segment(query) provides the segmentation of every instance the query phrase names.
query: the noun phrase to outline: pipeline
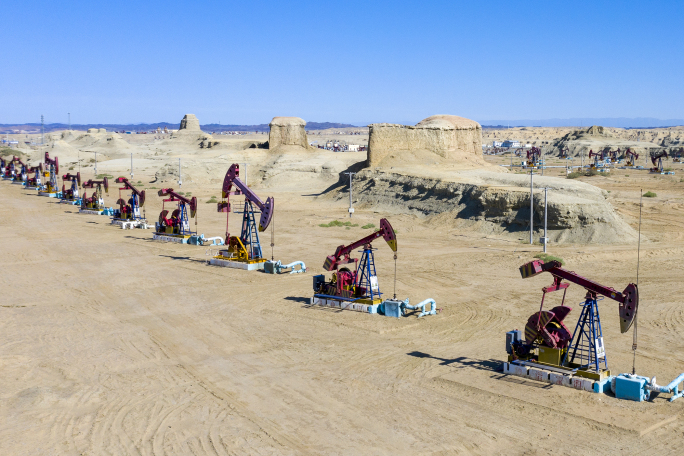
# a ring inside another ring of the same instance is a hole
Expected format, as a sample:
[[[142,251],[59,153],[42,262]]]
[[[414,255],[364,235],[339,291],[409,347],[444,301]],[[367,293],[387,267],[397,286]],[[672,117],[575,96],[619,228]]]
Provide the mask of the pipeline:
[[[434,299],[428,298],[418,304],[414,306],[410,305],[408,299],[401,304],[402,312],[403,315],[405,310],[421,310],[421,312],[418,316],[418,318],[428,315],[436,315],[437,311],[436,307],[436,303]],[[425,311],[425,307],[429,304],[431,304],[430,311]]]
[[[684,372],[676,378],[666,386],[660,386],[656,384],[656,380],[655,375],[645,386],[646,390],[651,392],[650,399],[657,397],[661,393],[668,393],[672,394],[669,400],[669,403],[680,397],[684,396],[684,391],[679,391],[679,384],[684,382]]]
[[[282,269],[289,268],[291,268],[290,274],[295,273],[301,273],[306,272],[306,267],[304,262],[302,261],[296,261],[286,265],[281,265],[279,260],[276,268],[279,269],[278,273],[282,272]],[[295,266],[300,266],[300,268],[296,270],[295,271]]]
[[[684,372],[666,386],[661,386],[656,384],[656,378],[655,376],[650,379],[648,377],[629,374],[620,374],[619,376],[630,378],[645,380],[646,384],[643,386],[647,393],[647,400],[651,401],[657,397],[662,393],[672,394],[669,400],[670,403],[684,395],[684,391],[679,391],[679,384],[684,382]],[[611,390],[615,395],[616,381],[616,376],[611,381]]]
[[[223,245],[223,237],[217,237],[205,238],[203,234],[199,235],[193,235],[188,239],[188,243],[190,244],[203,246],[206,245]]]
[[[213,237],[207,238],[202,237],[202,244],[200,245],[215,245],[219,246],[224,245],[224,242],[222,237],[218,236],[217,237]]]
[[[286,265],[282,265],[281,261],[279,260],[275,262],[271,261],[266,263],[264,267],[265,272],[276,274],[274,273],[280,274],[284,272],[283,269],[291,268],[290,274],[306,272],[306,267],[304,261],[296,261]],[[299,269],[295,269],[295,266],[299,266]]]

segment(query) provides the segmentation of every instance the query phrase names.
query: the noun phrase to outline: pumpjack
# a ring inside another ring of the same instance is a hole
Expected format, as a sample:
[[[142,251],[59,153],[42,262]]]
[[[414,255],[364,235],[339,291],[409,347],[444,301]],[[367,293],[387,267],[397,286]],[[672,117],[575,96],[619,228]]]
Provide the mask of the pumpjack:
[[[649,173],[664,174],[675,174],[672,172],[667,172],[669,173],[664,172],[662,160],[663,158],[668,159],[668,153],[664,151],[659,153],[651,153],[650,157],[653,165],[653,167],[649,169]]]
[[[545,272],[552,274],[553,282],[550,286],[544,287],[539,311],[530,316],[525,327],[524,335],[518,330],[508,332],[506,346],[508,354],[508,361],[532,367],[549,368],[577,376],[598,380],[603,380],[610,375],[598,307],[599,295],[618,302],[621,334],[627,332],[633,323],[638,311],[639,295],[637,285],[631,283],[621,292],[583,277],[562,267],[561,262],[536,260],[523,265],[519,269],[523,279],[530,278]],[[565,305],[565,294],[571,282],[586,288],[586,292],[580,316],[572,334],[564,321],[572,309]],[[544,310],[545,294],[563,290],[563,298],[561,304],[548,310]]]
[[[596,169],[603,166],[605,163],[606,152],[602,151],[598,153],[594,153],[591,149],[589,153],[589,158],[592,159],[593,157],[593,161],[590,165],[590,169]]]
[[[225,244],[227,248],[219,251],[209,262],[210,264],[250,270],[263,269],[267,260],[264,256],[258,232],[264,232],[269,226],[274,214],[274,197],[268,197],[265,202],[239,178],[240,169],[238,164],[232,164],[225,175],[222,187],[222,199],[217,205],[217,212],[226,213],[226,223]],[[241,231],[239,236],[231,236],[229,230],[229,218],[231,210],[231,205],[229,200],[231,195],[235,196],[244,195],[244,201]],[[259,223],[257,228],[255,215],[259,215]],[[303,262],[300,266],[304,270]]]
[[[60,196],[57,184],[57,178],[59,171],[59,162],[58,157],[51,159],[48,152],[45,152],[43,175],[45,182],[40,188],[39,186],[38,194],[42,196],[56,197]]]
[[[680,148],[679,151],[671,153],[672,159],[673,162],[677,162],[678,163],[682,161],[684,154],[684,148]]]
[[[24,184],[25,185],[25,189],[30,190],[38,190],[41,186],[41,176],[43,173],[43,164],[41,163],[37,166],[35,166],[28,169],[28,173],[33,173],[33,177],[27,177],[27,178]]]
[[[617,163],[619,160],[620,155],[621,157],[621,151],[619,147],[617,150],[618,151],[610,150],[607,152],[610,158],[610,162],[613,163]]]
[[[74,204],[79,205],[81,204],[79,193],[79,185],[81,185],[80,171],[75,174],[68,173],[62,176],[63,182],[62,190],[61,195],[61,202]],[[70,187],[68,190],[66,187],[66,182],[70,182]]]
[[[12,162],[16,163],[14,175],[12,181],[13,184],[24,185],[28,177],[28,168],[26,164],[18,157],[14,157]]]
[[[177,193],[171,188],[161,188],[157,194],[161,197],[168,197],[168,199],[163,199],[163,207],[155,226],[155,239],[166,240],[168,239],[160,239],[159,236],[169,237],[175,237],[184,240],[197,233],[191,230],[189,222],[189,218],[196,218],[197,206],[197,197],[187,198]],[[177,203],[177,208],[173,210],[169,217],[169,210],[165,210],[165,203],[172,202]]]
[[[81,185],[83,189],[96,189],[89,198],[86,191],[81,198],[81,207],[79,213],[106,215],[113,215],[113,209],[105,207],[102,189],[108,194],[109,185],[107,177],[105,177],[101,180],[95,180],[91,179]]]
[[[541,158],[541,149],[536,147],[532,147],[529,151],[528,149],[526,156],[527,156],[526,166],[534,168],[538,166]]]
[[[636,162],[639,158],[639,154],[632,152],[630,148],[627,148],[625,154],[627,161],[626,166],[631,167],[635,166]]]
[[[330,300],[367,305],[377,305],[382,303],[382,294],[380,290],[376,270],[372,242],[381,237],[385,240],[392,251],[397,253],[397,240],[395,232],[387,219],[383,218],[380,222],[380,229],[369,235],[351,244],[338,246],[334,254],[326,257],[323,267],[326,271],[333,271],[330,279],[326,279],[325,275],[314,276],[313,281],[314,299]],[[352,252],[361,246],[362,255],[360,260],[351,257]],[[345,265],[355,264],[351,269]]]
[[[139,190],[129,182],[127,178],[123,177],[118,177],[114,182],[118,184],[123,184],[123,187],[119,187],[119,198],[117,202],[119,209],[115,209],[112,224],[120,225],[122,228],[131,227],[146,228],[147,226],[144,214],[141,214],[141,209],[144,205],[145,201],[145,190]],[[130,190],[130,197],[126,201],[122,195],[122,190]]]
[[[2,177],[5,180],[11,180],[13,176],[14,172],[14,157],[7,163],[3,158],[1,163],[0,164],[0,169]]]

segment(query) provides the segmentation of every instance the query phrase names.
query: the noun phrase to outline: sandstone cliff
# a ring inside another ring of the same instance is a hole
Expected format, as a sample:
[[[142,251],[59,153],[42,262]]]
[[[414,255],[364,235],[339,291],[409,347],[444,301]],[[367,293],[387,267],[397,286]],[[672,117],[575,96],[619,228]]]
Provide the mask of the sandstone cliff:
[[[408,164],[413,161],[420,161],[429,160],[430,155],[440,158],[449,163],[473,167],[486,166],[482,156],[482,128],[477,122],[461,117],[450,115],[435,115],[425,119],[414,126],[382,123],[369,125],[368,167],[387,167],[404,162]]]
[[[310,148],[305,128],[307,122],[298,117],[274,117],[269,125],[270,129],[269,136],[269,150],[275,150],[284,147],[292,148],[292,146],[306,150]]]

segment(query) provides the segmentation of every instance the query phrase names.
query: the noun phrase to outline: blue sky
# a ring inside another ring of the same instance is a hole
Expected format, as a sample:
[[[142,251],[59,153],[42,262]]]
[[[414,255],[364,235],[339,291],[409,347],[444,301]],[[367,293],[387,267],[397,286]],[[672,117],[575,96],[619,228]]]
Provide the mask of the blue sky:
[[[267,123],[273,116],[298,116],[310,121],[363,122],[416,122],[432,114],[454,114],[478,120],[616,117],[684,118],[684,1],[560,2],[550,1],[350,1],[344,2],[230,1],[24,1],[4,2],[0,30],[0,123],[38,122],[42,113],[48,123],[65,122],[70,111],[72,123],[125,123],[179,121],[185,113],[195,113],[202,123],[245,124]]]

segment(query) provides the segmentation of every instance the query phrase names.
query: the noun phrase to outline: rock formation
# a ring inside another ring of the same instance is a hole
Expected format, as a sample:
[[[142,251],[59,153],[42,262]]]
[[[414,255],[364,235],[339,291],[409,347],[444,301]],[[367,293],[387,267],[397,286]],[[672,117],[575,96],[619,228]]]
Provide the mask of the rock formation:
[[[269,136],[269,150],[275,150],[284,146],[296,146],[306,149],[310,148],[305,128],[307,122],[302,119],[297,117],[274,117],[269,125],[270,129]]]
[[[410,152],[425,151],[435,154],[449,162],[455,163],[469,160],[483,164],[482,151],[482,130],[479,123],[462,117],[450,115],[436,115],[424,119],[415,126],[382,123],[369,125],[368,166],[380,166],[388,158],[398,158]]]
[[[195,143],[199,148],[211,147],[218,144],[218,142],[213,140],[212,136],[202,131],[200,125],[198,118],[193,114],[186,114],[181,121],[178,130],[172,133],[170,140],[176,142],[180,139],[188,143]]]
[[[578,157],[583,154],[586,159],[590,150],[597,152],[604,150],[616,150],[619,148],[623,152],[628,148],[637,153],[646,155],[650,152],[656,152],[661,149],[661,145],[646,141],[622,138],[615,135],[615,129],[609,129],[599,126],[593,126],[586,129],[582,129],[569,132],[559,139],[552,143],[550,153],[555,156],[560,156],[562,151],[566,151],[568,156],[573,157]]]
[[[420,176],[366,168],[358,172],[354,179],[356,203],[360,208],[370,208],[384,212],[409,213],[434,217],[442,223],[454,223],[463,228],[470,228],[483,233],[527,238],[529,231],[530,201],[528,176],[482,170],[464,170],[449,176],[443,173],[433,177],[425,174]],[[571,180],[540,176],[534,179],[537,186],[549,188],[548,198],[548,235],[553,243],[623,243],[636,241],[636,232],[619,216],[606,198],[607,192],[589,184]],[[534,200],[535,239],[541,236],[543,225],[544,203],[543,191],[536,189]],[[347,187],[341,184],[335,198],[340,199],[348,198]]]
[[[201,132],[199,121],[197,117],[193,114],[186,114],[181,121],[179,128],[179,132],[185,130],[189,132]]]

